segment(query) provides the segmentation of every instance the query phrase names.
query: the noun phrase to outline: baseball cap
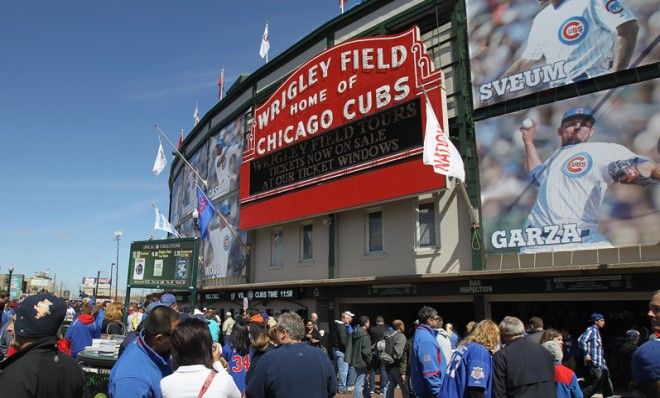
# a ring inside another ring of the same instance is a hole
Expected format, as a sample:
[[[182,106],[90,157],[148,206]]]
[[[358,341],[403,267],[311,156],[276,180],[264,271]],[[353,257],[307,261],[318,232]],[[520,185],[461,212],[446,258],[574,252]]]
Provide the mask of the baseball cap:
[[[625,334],[627,339],[632,340],[639,338],[640,334],[637,330],[631,329],[625,332],[627,333]]]
[[[229,215],[230,211],[230,208],[228,204],[223,202],[220,206],[220,212],[224,215],[226,216]]]
[[[146,312],[149,313],[154,309],[157,307],[161,306],[164,307],[169,307],[169,306],[159,301],[157,301],[150,303],[146,308]]]
[[[262,324],[265,322],[264,319],[261,314],[257,314],[250,317],[250,322],[253,323]]]
[[[209,324],[211,322],[207,319],[206,319],[204,315],[200,313],[201,314],[195,314],[191,317],[197,319],[205,323]]]
[[[224,137],[219,137],[216,142],[216,146],[225,146],[225,144]]]
[[[36,294],[28,297],[18,304],[15,310],[16,319],[14,323],[14,329],[16,334],[22,337],[35,337],[56,336],[66,314],[67,308],[63,300],[51,294]]]
[[[176,303],[176,298],[173,294],[169,293],[165,293],[159,298],[160,303],[170,306]]]
[[[593,313],[591,316],[591,321],[595,322],[599,320],[604,320],[604,316],[600,313]]]
[[[347,310],[347,311],[344,312],[344,314],[349,316],[354,317],[355,315],[355,314]]]
[[[230,317],[232,316],[232,313],[228,311],[228,312],[225,313],[225,316]]]
[[[576,108],[570,108],[566,111],[562,117],[562,122],[567,119],[576,116],[586,116],[590,118],[594,121],[595,121],[593,114],[594,113],[592,109],[587,107],[578,107]]]
[[[93,306],[97,305],[96,304],[96,299],[92,298],[87,301],[88,305]]]

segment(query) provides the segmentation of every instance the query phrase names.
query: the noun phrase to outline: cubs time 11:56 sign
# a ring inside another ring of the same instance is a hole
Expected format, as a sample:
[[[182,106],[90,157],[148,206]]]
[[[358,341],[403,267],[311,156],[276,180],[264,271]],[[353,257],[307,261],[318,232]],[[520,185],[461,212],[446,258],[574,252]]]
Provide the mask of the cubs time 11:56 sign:
[[[424,109],[418,98],[424,87],[444,129],[448,128],[442,72],[434,69],[432,61],[426,51],[417,26],[399,34],[356,39],[337,45],[316,56],[293,72],[268,100],[255,109],[253,123],[246,141],[240,175],[241,229],[249,229],[290,219],[325,213],[443,187],[445,179],[432,173],[431,168],[423,167],[419,156],[422,152]],[[356,186],[364,187],[364,191],[356,190]]]

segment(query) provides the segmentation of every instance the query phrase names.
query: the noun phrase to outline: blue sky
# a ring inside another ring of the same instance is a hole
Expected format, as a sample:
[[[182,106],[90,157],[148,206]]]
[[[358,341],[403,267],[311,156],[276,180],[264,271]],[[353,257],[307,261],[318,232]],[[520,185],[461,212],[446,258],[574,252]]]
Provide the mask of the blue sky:
[[[15,265],[15,272],[28,275],[47,269],[76,294],[83,276],[94,276],[100,268],[102,277],[109,277],[110,263],[115,261],[114,231],[119,228],[124,234],[120,242],[120,290],[125,286],[129,242],[163,235],[153,230],[154,215],[150,203],[155,201],[167,215],[169,167],[157,178],[151,172],[158,144],[152,127],[157,124],[175,141],[181,128],[189,133],[196,100],[202,115],[217,103],[217,79],[220,65],[225,67],[225,87],[229,87],[239,74],[252,72],[264,64],[258,52],[266,18],[270,23],[271,59],[324,23],[340,14],[337,0],[155,1],[27,1],[5,2],[0,6],[0,141],[4,148],[0,161],[0,273],[6,273],[9,264]]]

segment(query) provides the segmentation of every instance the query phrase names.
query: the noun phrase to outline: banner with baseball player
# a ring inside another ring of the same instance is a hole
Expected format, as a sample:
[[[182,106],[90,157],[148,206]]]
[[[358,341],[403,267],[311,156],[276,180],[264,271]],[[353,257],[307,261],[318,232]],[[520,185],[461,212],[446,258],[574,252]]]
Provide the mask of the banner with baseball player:
[[[245,275],[247,260],[247,255],[245,249],[230,231],[230,227],[217,215],[213,217],[208,227],[208,239],[202,242],[202,251],[204,258],[204,267],[200,277],[204,279],[220,278]],[[234,190],[234,192],[220,200],[213,201],[213,205],[225,218],[238,234],[238,235],[243,242],[247,242],[247,233],[238,230],[239,214],[239,210],[238,191]]]
[[[656,244],[660,239],[660,189],[660,108],[656,105],[660,94],[660,79],[622,87],[609,91],[587,95],[481,121],[475,124],[479,158],[484,239],[490,253],[512,252],[529,253],[604,248],[642,244]]]
[[[243,146],[243,132],[245,123],[245,119],[242,114],[241,116],[223,128],[216,134],[211,137],[209,141],[208,172],[208,195],[211,200],[218,198],[238,189],[238,177],[240,165],[242,160]]]
[[[546,89],[634,67],[658,62],[660,53],[657,48],[659,29],[657,20],[660,10],[660,2],[656,0],[508,0],[502,1],[468,0],[468,30],[474,104],[475,108],[499,102]]]
[[[177,179],[183,174],[182,186],[179,190],[178,198],[172,197],[172,201],[177,200],[180,211],[179,216],[179,220],[172,220],[174,225],[176,225],[191,214],[197,205],[196,192],[197,185],[202,183],[197,175],[188,167],[184,167],[177,177]],[[208,148],[205,144],[187,160],[202,178],[207,178],[207,168]]]

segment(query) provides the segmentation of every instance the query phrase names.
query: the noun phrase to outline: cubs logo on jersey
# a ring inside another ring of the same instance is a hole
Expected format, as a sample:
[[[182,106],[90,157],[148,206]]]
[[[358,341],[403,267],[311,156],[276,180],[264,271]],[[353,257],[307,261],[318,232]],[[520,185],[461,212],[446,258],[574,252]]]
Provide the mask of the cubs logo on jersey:
[[[606,2],[605,7],[608,12],[615,14],[621,13],[624,9],[620,2],[617,0],[610,0]]]
[[[587,174],[591,169],[593,164],[593,160],[589,154],[585,152],[580,152],[570,157],[562,166],[562,173],[568,177],[574,178],[578,178],[583,176]]]
[[[584,18],[579,16],[575,16],[568,19],[559,26],[558,37],[561,43],[568,45],[576,45],[581,42],[588,33],[589,29],[589,22]]]

